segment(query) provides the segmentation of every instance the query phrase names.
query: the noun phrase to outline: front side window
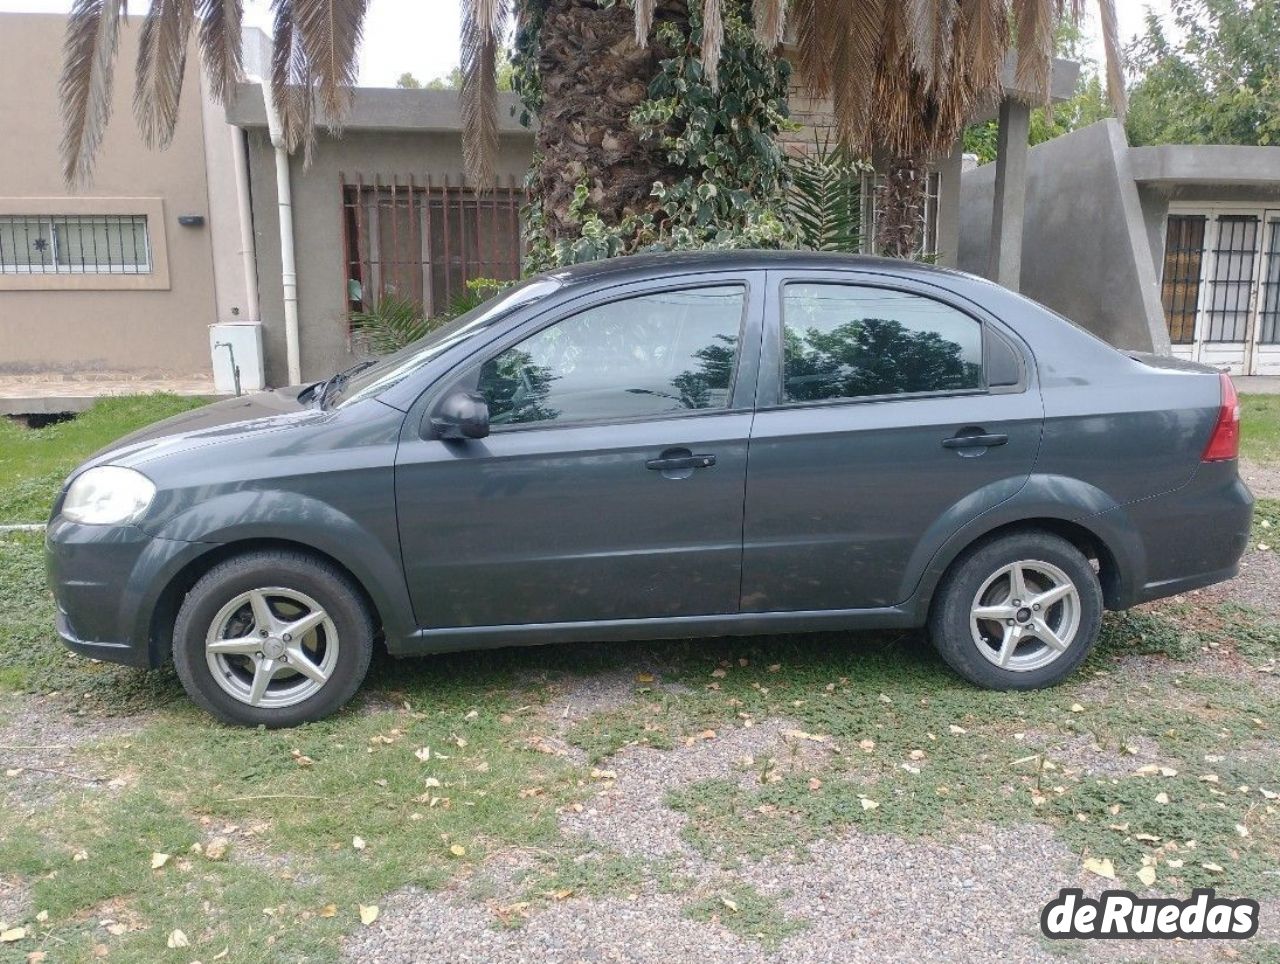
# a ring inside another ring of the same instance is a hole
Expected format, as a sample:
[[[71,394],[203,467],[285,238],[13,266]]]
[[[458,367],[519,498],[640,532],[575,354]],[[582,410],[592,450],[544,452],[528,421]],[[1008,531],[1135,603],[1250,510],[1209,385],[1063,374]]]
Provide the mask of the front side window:
[[[146,215],[86,215],[82,216],[42,215],[0,215],[0,274],[146,274],[151,272],[150,245]]]
[[[874,287],[821,283],[793,283],[785,285],[783,298],[784,346],[783,398],[789,402],[810,402],[878,396],[982,389],[983,385],[982,325],[971,317],[942,303],[913,294]]]
[[[643,417],[728,407],[739,348],[739,337],[745,299],[745,287],[734,285],[652,293],[596,306],[551,325],[483,364],[477,388],[489,405],[491,423],[498,425]]]

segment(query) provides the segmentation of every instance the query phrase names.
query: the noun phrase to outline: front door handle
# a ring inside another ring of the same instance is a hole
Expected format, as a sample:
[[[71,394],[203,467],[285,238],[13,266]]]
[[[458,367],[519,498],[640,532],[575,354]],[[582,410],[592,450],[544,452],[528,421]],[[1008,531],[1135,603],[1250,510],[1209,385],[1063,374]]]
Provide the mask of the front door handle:
[[[1002,446],[1008,443],[1008,436],[1004,434],[975,434],[971,435],[960,435],[942,440],[943,447],[951,449],[988,448]]]
[[[691,454],[669,457],[662,457],[648,460],[645,464],[647,469],[664,472],[707,468],[716,465],[716,456],[712,454]]]

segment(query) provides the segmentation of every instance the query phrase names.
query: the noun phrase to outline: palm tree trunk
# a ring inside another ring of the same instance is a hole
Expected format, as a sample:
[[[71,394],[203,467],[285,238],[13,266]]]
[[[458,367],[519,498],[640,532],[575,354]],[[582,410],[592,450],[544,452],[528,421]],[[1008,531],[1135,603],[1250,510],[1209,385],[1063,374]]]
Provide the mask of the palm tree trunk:
[[[595,0],[545,0],[539,31],[538,72],[542,93],[536,140],[537,153],[530,179],[531,202],[541,210],[541,227],[551,244],[581,235],[580,219],[571,212],[578,184],[587,185],[590,209],[607,225],[616,225],[627,215],[658,207],[651,193],[654,180],[673,181],[675,173],[654,137],[643,141],[629,123],[630,112],[645,99],[664,53],[653,34],[646,48],[637,46],[632,6],[619,2],[604,7]],[[682,0],[662,0],[656,5],[655,22],[676,19],[688,24],[688,7]]]
[[[925,208],[927,201],[927,168],[922,158],[915,156],[897,156],[890,160],[885,176],[877,188],[876,204],[875,251],[884,256],[910,260],[921,252],[925,220]]]

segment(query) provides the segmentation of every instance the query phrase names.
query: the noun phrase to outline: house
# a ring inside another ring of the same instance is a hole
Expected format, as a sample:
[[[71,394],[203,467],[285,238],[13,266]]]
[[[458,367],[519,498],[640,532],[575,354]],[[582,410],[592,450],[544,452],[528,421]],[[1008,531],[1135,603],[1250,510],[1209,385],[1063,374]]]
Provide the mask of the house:
[[[64,15],[0,13],[0,121],[8,148],[0,158],[0,396],[53,397],[47,404],[83,407],[62,397],[83,392],[60,384],[65,378],[102,385],[138,382],[192,392],[212,391],[209,324],[253,315],[243,282],[234,182],[236,170],[233,133],[206,92],[193,57],[187,61],[186,89],[173,142],[166,151],[150,151],[143,145],[131,118],[131,84],[123,71],[113,90],[113,118],[99,152],[93,184],[81,193],[70,193],[64,184],[58,149],[61,131],[57,68],[66,21]],[[129,65],[136,59],[141,17],[129,17],[121,32],[120,61]],[[0,410],[15,411],[22,405],[0,402]]]
[[[362,355],[349,318],[390,291],[423,303],[429,312],[443,310],[476,278],[515,279],[520,270],[519,206],[535,139],[513,116],[514,95],[502,95],[496,182],[480,190],[464,176],[456,92],[358,88],[340,134],[320,127],[310,162],[282,151],[261,79],[269,73],[270,41],[253,27],[244,32],[246,78],[224,109],[214,104],[190,55],[175,140],[165,151],[148,151],[131,121],[131,71],[121,69],[114,92],[114,116],[99,154],[94,182],[84,193],[69,194],[61,178],[55,68],[66,20],[60,15],[0,14],[0,118],[12,142],[28,147],[0,158],[6,193],[0,200],[0,411],[77,409],[104,391],[174,389],[205,393],[232,390],[232,360],[245,388],[314,380],[350,364]],[[1030,93],[1017,91],[1011,63],[1006,70],[1006,99],[996,107],[1009,148],[997,166],[1009,170],[989,206],[997,215],[986,227],[1005,270],[1017,252],[1019,177]],[[961,148],[959,144],[930,174],[921,253],[946,266],[961,263]],[[788,150],[803,150],[830,125],[830,108],[795,89],[792,112],[803,128],[790,136]],[[1054,70],[1054,99],[1070,96],[1077,74],[1076,65],[1059,61]],[[122,32],[120,63],[135,61],[140,18],[130,18]],[[873,178],[863,186],[865,224],[875,230]]]
[[[1026,161],[1023,266],[1018,276],[1003,280],[1119,346],[1189,358],[1246,375],[1280,375],[1280,147],[1175,145],[1133,148],[1117,120],[1106,120],[1030,149]],[[960,220],[960,268],[983,274],[991,266],[991,214],[998,173],[994,164],[964,174]]]

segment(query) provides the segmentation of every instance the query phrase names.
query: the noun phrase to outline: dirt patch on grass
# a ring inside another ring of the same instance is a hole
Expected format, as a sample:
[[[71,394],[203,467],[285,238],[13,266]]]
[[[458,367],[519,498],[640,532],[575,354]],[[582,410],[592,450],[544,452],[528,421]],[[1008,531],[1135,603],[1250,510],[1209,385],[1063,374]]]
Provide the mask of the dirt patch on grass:
[[[689,860],[701,860],[680,837],[687,817],[664,806],[667,795],[673,790],[701,780],[725,778],[758,785],[772,773],[822,770],[836,749],[828,740],[816,740],[789,721],[771,720],[755,725],[694,735],[686,745],[670,752],[644,747],[626,747],[592,772],[601,788],[577,810],[566,811],[561,822],[562,829],[627,855],[651,857],[679,854]]]

